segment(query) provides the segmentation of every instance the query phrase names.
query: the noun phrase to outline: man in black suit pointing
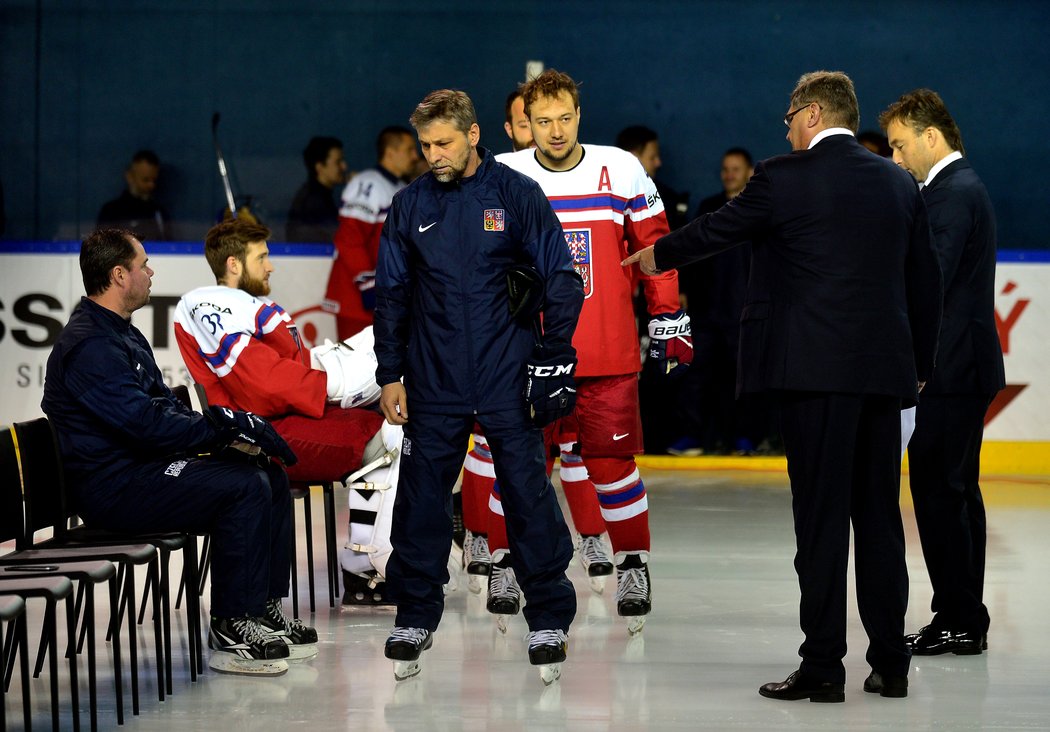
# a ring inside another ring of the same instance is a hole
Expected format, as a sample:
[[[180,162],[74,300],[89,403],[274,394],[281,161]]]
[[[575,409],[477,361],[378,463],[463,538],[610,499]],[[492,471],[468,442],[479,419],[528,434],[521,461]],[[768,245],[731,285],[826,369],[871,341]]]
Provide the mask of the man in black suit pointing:
[[[944,314],[939,339],[938,362],[916,414],[916,429],[909,446],[910,482],[920,539],[933,590],[933,622],[907,638],[915,655],[980,654],[987,647],[988,611],[983,602],[986,535],[985,512],[978,479],[985,413],[993,397],[1005,384],[1002,350],[995,325],[994,286],[996,255],[996,223],[991,201],[980,179],[964,157],[960,131],[940,97],[934,91],[920,89],[904,95],[880,115],[880,122],[890,138],[894,161],[920,181],[944,282]]]
[[[776,699],[844,702],[847,572],[851,521],[854,529],[858,606],[869,641],[866,658],[872,670],[863,688],[890,697],[906,697],[910,654],[903,635],[908,588],[903,527],[899,507],[901,406],[916,403],[919,389],[933,371],[941,303],[940,275],[923,202],[915,182],[889,161],[869,152],[855,140],[860,114],[851,80],[842,72],[817,71],[800,77],[784,119],[793,152],[761,162],[743,192],[716,212],[701,217],[624,261],[650,274],[713,255],[749,239],[753,242],[751,275],[741,320],[738,393],[773,392],[779,403],[791,488],[797,550],[795,564],[800,584],[801,666],[784,681],[762,685],[760,695]]]

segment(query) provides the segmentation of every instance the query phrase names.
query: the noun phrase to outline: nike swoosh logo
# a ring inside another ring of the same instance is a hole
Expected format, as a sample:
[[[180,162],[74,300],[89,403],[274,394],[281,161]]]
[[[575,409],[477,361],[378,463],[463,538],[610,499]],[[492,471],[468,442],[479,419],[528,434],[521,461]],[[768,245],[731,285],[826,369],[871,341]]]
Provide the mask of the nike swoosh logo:
[[[630,433],[625,433],[623,434],[615,434],[611,437],[614,441],[618,441],[627,437]]]
[[[434,222],[424,227],[424,226],[420,225],[418,227],[418,233],[422,233],[426,231],[430,228],[434,226],[438,222]]]

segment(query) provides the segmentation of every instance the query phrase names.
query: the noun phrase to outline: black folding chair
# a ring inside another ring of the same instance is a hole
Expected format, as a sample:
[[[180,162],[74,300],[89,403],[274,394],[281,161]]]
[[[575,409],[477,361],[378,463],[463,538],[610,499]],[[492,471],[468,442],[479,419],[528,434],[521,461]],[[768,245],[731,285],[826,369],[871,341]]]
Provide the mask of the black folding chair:
[[[52,729],[58,730],[63,728],[59,720],[59,697],[57,647],[57,605],[60,600],[65,600],[67,621],[67,633],[71,643],[76,636],[73,585],[69,579],[62,577],[30,578],[0,579],[0,597],[19,597],[25,600],[40,598],[46,601],[44,635],[47,640],[50,661],[49,674],[51,701]],[[80,732],[79,710],[79,696],[76,653],[68,653],[71,709],[74,732]],[[24,623],[25,615],[16,622]],[[23,660],[23,671],[27,670],[27,665]],[[24,688],[29,679],[23,678]],[[27,704],[25,694],[22,703]],[[31,723],[27,718],[27,730]]]
[[[9,663],[13,671],[14,656],[17,651],[21,660],[20,667],[23,710],[23,723],[26,730],[31,730],[31,703],[28,660],[28,638],[26,623],[22,620],[26,607],[24,599],[19,596],[0,596],[0,729],[7,730],[6,717],[6,695],[9,690],[10,678]],[[4,631],[5,624],[7,628],[6,637]]]
[[[89,643],[88,653],[92,730],[97,728],[97,697],[95,685],[94,596],[94,585],[106,583],[109,588],[111,622],[118,617],[118,582],[116,569],[110,561],[95,559],[93,550],[81,548],[59,549],[34,549],[10,552],[0,556],[0,577],[63,576],[77,582],[75,608],[79,619],[83,607],[84,621],[77,653],[82,650],[85,632]],[[0,430],[0,542],[25,542],[25,528],[20,473],[12,428]],[[118,724],[123,724],[123,696],[119,624],[113,636],[113,658]],[[42,656],[38,661],[37,670],[42,666]]]
[[[119,632],[126,611],[130,619],[135,613],[135,567],[145,565],[147,569],[146,584],[161,587],[158,550],[144,539],[69,529],[68,524],[75,514],[68,506],[63,474],[55,440],[47,418],[39,418],[28,422],[15,423],[14,428],[20,460],[25,507],[25,531],[20,541],[16,541],[16,549],[22,551],[33,549],[61,550],[67,561],[78,559],[101,559],[118,564],[117,583],[122,587],[117,612],[110,625],[109,639]],[[165,697],[165,671],[170,672],[170,661],[165,652],[163,622],[156,622],[154,631],[157,659],[158,697],[162,702]],[[137,640],[133,622],[129,622],[129,648],[133,713],[139,714],[137,654]],[[163,593],[156,591],[153,600],[154,618],[163,618],[159,600]],[[34,542],[36,531],[51,529],[54,537],[40,542]]]

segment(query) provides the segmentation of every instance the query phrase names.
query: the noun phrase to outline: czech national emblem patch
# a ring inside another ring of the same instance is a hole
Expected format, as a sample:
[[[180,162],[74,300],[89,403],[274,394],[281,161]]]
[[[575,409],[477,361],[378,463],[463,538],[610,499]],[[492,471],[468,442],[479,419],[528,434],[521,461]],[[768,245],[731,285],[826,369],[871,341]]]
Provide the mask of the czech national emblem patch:
[[[505,231],[505,211],[502,209],[488,209],[484,211],[484,231]]]
[[[570,230],[566,229],[564,233],[573,265],[575,270],[582,278],[585,299],[590,297],[593,291],[593,268],[591,242],[591,229]]]

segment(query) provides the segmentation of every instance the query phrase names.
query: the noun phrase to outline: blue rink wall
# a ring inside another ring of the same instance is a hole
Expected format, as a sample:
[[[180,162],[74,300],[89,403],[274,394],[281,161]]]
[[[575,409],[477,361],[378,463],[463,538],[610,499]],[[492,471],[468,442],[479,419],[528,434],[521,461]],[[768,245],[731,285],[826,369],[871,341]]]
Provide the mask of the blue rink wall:
[[[1050,332],[1050,251],[1001,251],[996,276],[996,316],[1006,364],[1007,386],[993,405],[985,434],[984,471],[989,473],[1050,475]],[[0,425],[38,416],[46,362],[52,344],[83,292],[78,263],[79,242],[73,241],[0,242]],[[204,259],[202,242],[145,242],[154,274],[150,304],[135,313],[132,320],[151,342],[164,377],[170,385],[191,383],[174,339],[173,320],[175,306],[183,293],[215,281]],[[332,246],[324,244],[286,244],[275,242],[269,245],[274,258],[273,297],[292,315],[307,346],[335,337],[334,319],[320,307],[330,266]],[[737,467],[781,469],[783,460],[774,458],[750,458],[726,463],[724,458],[699,458],[687,463],[706,468]],[[645,457],[645,466],[683,468],[682,458],[668,465],[666,457]]]
[[[1044,188],[1030,183],[1040,162],[1050,158],[1049,43],[1050,3],[1039,1],[812,0],[807,2],[667,0],[648,2],[577,0],[514,3],[356,0],[96,0],[5,0],[0,5],[0,173],[6,206],[8,239],[77,239],[89,230],[102,203],[120,193],[123,168],[134,149],[153,148],[163,161],[159,197],[171,213],[181,239],[200,239],[224,201],[212,146],[210,120],[221,111],[220,134],[237,194],[251,195],[257,212],[280,234],[291,198],[305,175],[299,154],[311,134],[342,137],[351,170],[373,165],[375,133],[387,124],[405,124],[414,105],[431,89],[453,86],[468,91],[476,102],[484,145],[500,152],[508,147],[502,127],[504,97],[524,76],[526,60],[536,60],[568,72],[581,82],[583,140],[611,145],[618,130],[630,124],[646,124],[660,133],[664,165],[659,177],[690,196],[690,206],[719,189],[718,164],[725,148],[743,144],[759,159],[788,151],[781,120],[790,91],[801,72],[822,68],[845,70],[856,81],[864,130],[877,127],[877,114],[902,93],[923,85],[940,91],[960,124],[969,158],[992,194],[1003,248],[1046,249]]]

